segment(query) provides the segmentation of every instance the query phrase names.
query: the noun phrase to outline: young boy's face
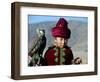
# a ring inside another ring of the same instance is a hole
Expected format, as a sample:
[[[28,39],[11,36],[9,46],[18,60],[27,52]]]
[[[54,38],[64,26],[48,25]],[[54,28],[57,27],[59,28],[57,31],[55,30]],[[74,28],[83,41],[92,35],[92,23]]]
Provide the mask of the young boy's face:
[[[65,42],[65,38],[59,37],[55,37],[55,46],[58,47],[62,48],[64,46]]]

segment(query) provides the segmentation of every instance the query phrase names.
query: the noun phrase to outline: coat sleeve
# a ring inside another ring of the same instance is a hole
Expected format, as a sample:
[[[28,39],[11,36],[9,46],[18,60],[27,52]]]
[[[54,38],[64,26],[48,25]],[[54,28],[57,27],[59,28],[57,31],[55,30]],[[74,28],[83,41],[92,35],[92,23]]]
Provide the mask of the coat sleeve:
[[[66,60],[65,64],[68,64],[66,65],[71,64],[72,64],[73,59],[74,59],[72,50],[69,48],[67,48],[65,52],[66,56],[66,58],[65,56]]]
[[[72,50],[70,48],[70,53],[72,61],[74,58]]]

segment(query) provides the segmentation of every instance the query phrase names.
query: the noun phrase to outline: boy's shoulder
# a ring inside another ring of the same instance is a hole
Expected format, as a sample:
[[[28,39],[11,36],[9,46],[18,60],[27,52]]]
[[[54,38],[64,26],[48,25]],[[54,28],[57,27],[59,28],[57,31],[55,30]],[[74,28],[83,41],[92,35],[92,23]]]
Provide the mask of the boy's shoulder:
[[[66,45],[66,46],[63,47],[65,48],[72,48]]]
[[[49,46],[46,51],[46,54],[50,52],[53,52],[55,47],[56,46]]]
[[[66,46],[65,47],[65,51],[69,53],[73,54],[73,52],[71,48],[72,47]]]
[[[48,47],[48,50],[51,49],[55,48],[57,46],[52,45]]]

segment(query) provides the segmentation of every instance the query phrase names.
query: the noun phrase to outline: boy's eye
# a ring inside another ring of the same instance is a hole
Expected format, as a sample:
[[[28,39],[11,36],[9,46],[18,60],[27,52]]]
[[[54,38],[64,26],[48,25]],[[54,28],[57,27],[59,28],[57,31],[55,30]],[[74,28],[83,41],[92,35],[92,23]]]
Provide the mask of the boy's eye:
[[[63,38],[60,39],[63,40]]]

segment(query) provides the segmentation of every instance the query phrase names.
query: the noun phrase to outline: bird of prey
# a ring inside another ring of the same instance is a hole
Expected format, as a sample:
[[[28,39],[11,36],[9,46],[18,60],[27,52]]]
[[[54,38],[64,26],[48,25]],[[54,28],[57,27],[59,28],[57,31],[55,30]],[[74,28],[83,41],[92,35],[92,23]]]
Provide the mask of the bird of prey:
[[[43,55],[43,52],[46,46],[46,42],[45,31],[44,29],[38,29],[36,30],[38,37],[37,35],[37,39],[36,39],[34,44],[31,45],[33,45],[31,49],[29,50],[28,55],[30,58],[29,64],[27,65],[31,66],[35,66],[38,65],[38,66],[43,64],[44,63],[42,55]],[[33,39],[34,41],[34,38]]]

